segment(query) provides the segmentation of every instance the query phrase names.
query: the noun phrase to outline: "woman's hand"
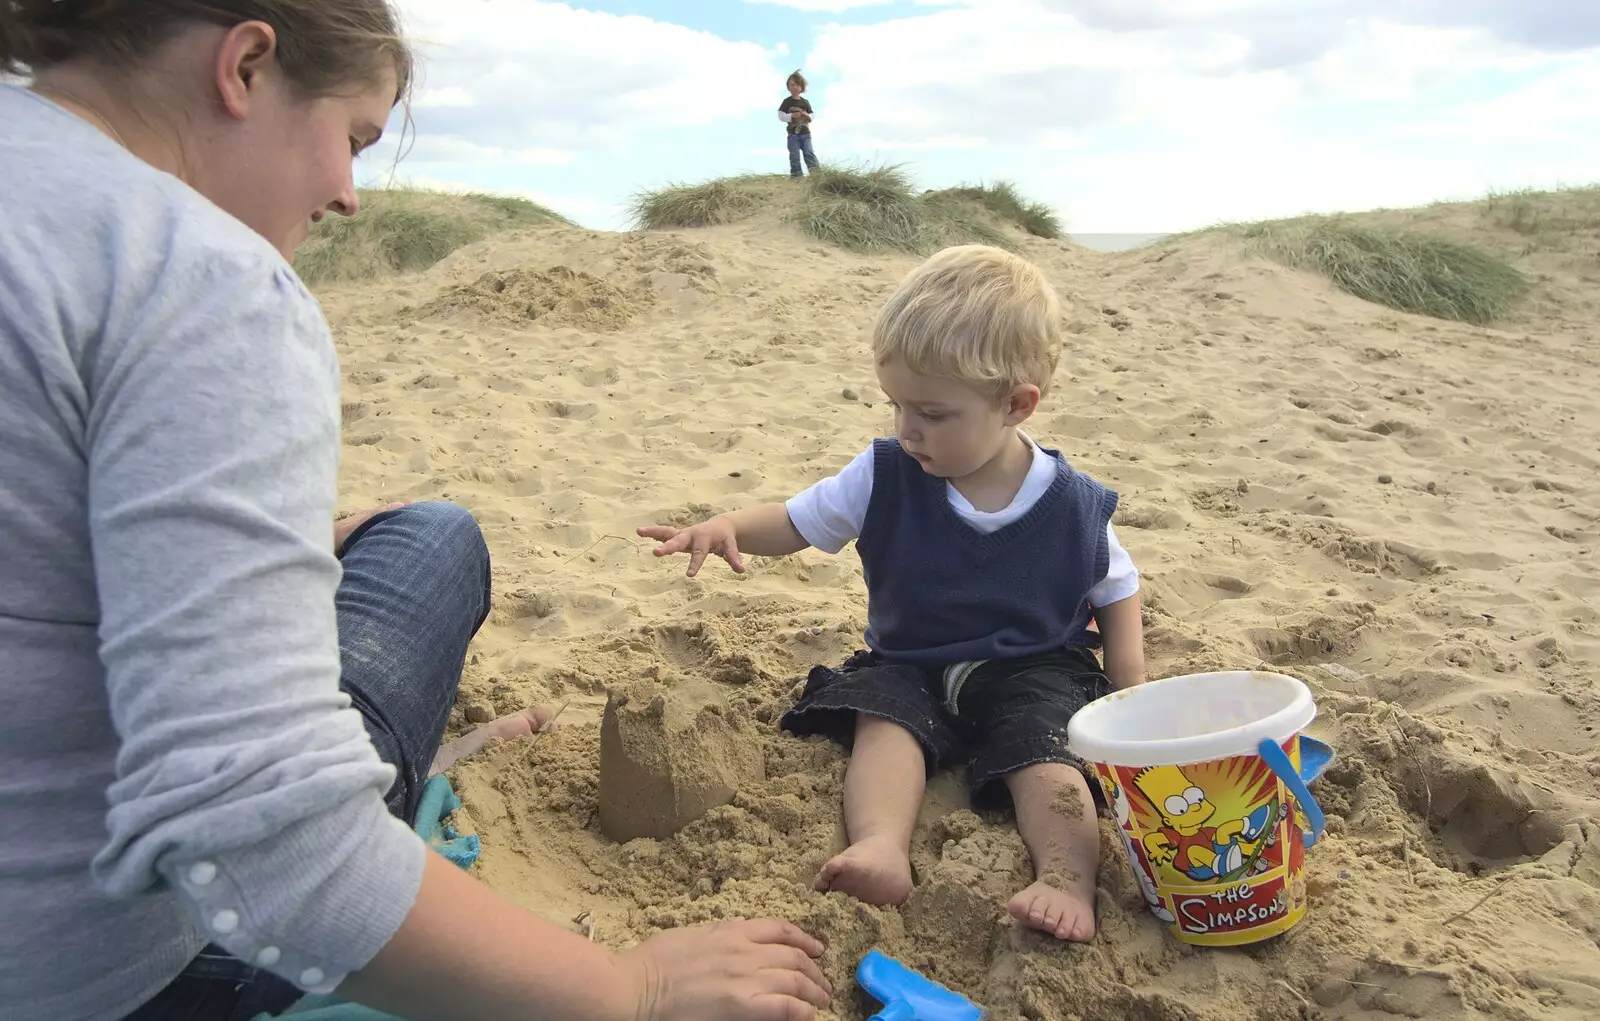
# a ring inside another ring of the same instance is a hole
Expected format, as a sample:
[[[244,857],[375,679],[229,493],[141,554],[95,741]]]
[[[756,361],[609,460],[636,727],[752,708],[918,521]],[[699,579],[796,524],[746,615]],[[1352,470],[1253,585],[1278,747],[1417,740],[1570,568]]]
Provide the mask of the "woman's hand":
[[[654,550],[655,557],[664,557],[683,552],[691,554],[686,573],[688,577],[695,577],[707,556],[713,553],[724,558],[735,573],[744,574],[745,568],[738,548],[736,527],[725,514],[707,521],[684,529],[664,525],[644,526],[636,530],[641,537],[654,539],[663,543]]]
[[[789,922],[767,919],[726,921],[715,925],[666,930],[618,956],[618,966],[639,993],[639,1021],[808,1021],[830,1002],[831,987],[814,960],[824,950],[821,943]]]
[[[378,514],[404,507],[408,504],[404,501],[392,503],[382,507],[355,513],[336,520],[334,524],[334,551],[336,556],[342,554],[344,546],[352,534],[370,519]]]

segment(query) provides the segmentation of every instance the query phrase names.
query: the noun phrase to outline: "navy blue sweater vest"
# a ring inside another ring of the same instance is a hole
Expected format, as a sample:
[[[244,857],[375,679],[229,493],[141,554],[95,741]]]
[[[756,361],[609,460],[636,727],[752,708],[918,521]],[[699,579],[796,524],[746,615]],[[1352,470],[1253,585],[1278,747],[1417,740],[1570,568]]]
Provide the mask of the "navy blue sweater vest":
[[[937,667],[968,660],[1015,658],[1063,649],[1098,645],[1098,635],[1087,628],[1091,618],[1087,594],[1108,572],[1107,526],[1118,502],[1117,494],[1070,467],[1056,450],[1043,450],[1058,462],[1057,478],[1031,509],[1018,520],[988,535],[975,530],[950,507],[946,480],[930,475],[891,438],[874,442],[875,474],[870,504],[857,545],[868,591],[867,646],[888,660]]]

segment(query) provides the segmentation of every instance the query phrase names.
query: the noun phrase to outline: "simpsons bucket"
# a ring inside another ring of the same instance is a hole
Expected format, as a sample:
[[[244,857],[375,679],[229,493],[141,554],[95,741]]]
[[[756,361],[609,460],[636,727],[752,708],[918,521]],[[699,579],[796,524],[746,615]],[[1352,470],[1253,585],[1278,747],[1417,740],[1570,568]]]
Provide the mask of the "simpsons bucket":
[[[1322,834],[1324,817],[1306,786],[1330,761],[1331,749],[1300,734],[1317,713],[1309,689],[1298,679],[1272,673],[1241,671],[1189,675],[1145,683],[1095,701],[1072,718],[1068,729],[1070,751],[1092,765],[1121,829],[1125,851],[1151,910],[1182,942],[1207,946],[1241,945],[1287,932],[1304,916],[1307,900],[1303,870],[1305,852]]]

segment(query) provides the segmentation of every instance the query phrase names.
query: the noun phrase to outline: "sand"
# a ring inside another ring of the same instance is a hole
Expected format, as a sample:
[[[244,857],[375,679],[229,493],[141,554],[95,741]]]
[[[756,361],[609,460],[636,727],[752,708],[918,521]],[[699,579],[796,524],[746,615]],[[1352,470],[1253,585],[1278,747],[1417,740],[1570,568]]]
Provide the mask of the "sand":
[[[662,926],[753,914],[785,915],[829,941],[826,970],[841,992],[829,1018],[856,1021],[872,1012],[849,978],[859,955],[876,946],[984,1003],[994,1019],[1581,1018],[1600,1012],[1600,701],[1593,683],[1600,650],[1599,272],[1593,256],[1537,262],[1540,290],[1521,318],[1489,329],[1404,316],[1340,294],[1319,279],[1248,258],[1214,236],[1110,255],[1033,239],[1023,244],[1071,303],[1069,348],[1031,432],[1122,493],[1118,532],[1143,572],[1151,676],[1214,668],[1269,668],[1305,679],[1321,707],[1312,731],[1340,751],[1318,791],[1331,829],[1309,856],[1309,915],[1284,938],[1238,951],[1178,946],[1148,914],[1111,822],[1103,821],[1098,940],[1073,947],[1015,928],[1004,902],[1032,876],[1011,820],[969,812],[960,775],[935,777],[914,845],[917,891],[902,909],[876,909],[808,888],[817,866],[842,847],[840,749],[779,734],[774,725],[812,664],[837,662],[858,646],[865,598],[854,552],[752,560],[745,578],[714,562],[694,581],[633,536],[639,523],[689,523],[756,500],[781,499],[840,467],[890,422],[866,354],[871,316],[914,260],[860,257],[804,241],[780,226],[755,222],[705,231],[627,236],[547,227],[467,247],[425,274],[322,295],[339,340],[346,383],[342,505],[352,510],[394,499],[455,499],[478,514],[495,558],[496,607],[472,650],[452,731],[547,699],[569,703],[557,729],[528,744],[500,744],[451,772],[466,805],[458,821],[483,837],[480,877],[528,909],[620,949]],[[602,834],[599,770],[607,693],[641,684],[671,705],[714,689],[718,717],[761,753],[734,793],[671,836],[614,842]],[[522,309],[494,305],[497,278]]]

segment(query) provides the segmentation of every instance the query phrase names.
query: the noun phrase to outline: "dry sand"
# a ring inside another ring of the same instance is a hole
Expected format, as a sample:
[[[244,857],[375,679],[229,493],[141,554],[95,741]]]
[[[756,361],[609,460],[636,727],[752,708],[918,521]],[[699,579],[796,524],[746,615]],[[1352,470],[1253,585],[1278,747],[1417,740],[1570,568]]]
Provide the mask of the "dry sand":
[[[501,744],[451,773],[485,849],[477,872],[499,891],[562,925],[589,911],[599,941],[621,948],[661,926],[760,913],[785,915],[827,939],[838,1021],[872,1012],[848,978],[861,953],[876,945],[1012,1019],[1589,1018],[1600,1012],[1600,696],[1600,601],[1599,290],[1594,254],[1533,266],[1547,275],[1523,320],[1488,329],[1403,316],[1339,294],[1318,279],[1245,258],[1218,237],[1111,255],[1033,239],[1024,245],[1072,305],[1061,377],[1031,431],[1123,494],[1118,533],[1143,571],[1151,675],[1265,665],[1308,681],[1322,712],[1312,732],[1338,746],[1340,759],[1319,787],[1331,834],[1309,854],[1310,914],[1285,938],[1239,951],[1180,947],[1146,913],[1109,821],[1104,824],[1099,939],[1072,947],[1012,927],[1002,906],[1031,876],[1012,822],[967,812],[960,776],[937,777],[914,844],[917,892],[901,911],[808,891],[814,869],[841,846],[839,749],[778,734],[774,725],[810,664],[838,661],[858,645],[865,599],[854,552],[755,561],[744,579],[715,562],[693,582],[632,535],[638,523],[695,521],[754,500],[781,499],[838,468],[890,423],[866,355],[869,321],[912,259],[859,257],[801,240],[784,228],[756,223],[681,234],[612,235],[567,228],[540,229],[471,246],[423,275],[324,294],[346,375],[343,505],[350,510],[393,499],[453,499],[479,515],[495,558],[496,608],[472,651],[453,728],[549,699],[570,702],[560,728],[529,744]],[[620,684],[665,697],[714,685],[728,722],[760,743],[763,772],[674,838],[614,844],[601,835],[598,766],[607,689]]]

